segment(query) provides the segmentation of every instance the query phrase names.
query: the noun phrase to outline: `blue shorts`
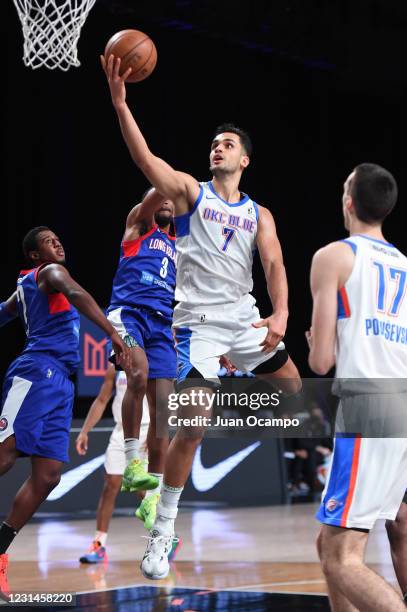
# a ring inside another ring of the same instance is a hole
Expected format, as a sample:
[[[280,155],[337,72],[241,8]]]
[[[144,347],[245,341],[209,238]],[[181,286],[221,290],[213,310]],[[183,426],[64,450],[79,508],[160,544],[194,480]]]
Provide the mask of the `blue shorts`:
[[[127,340],[127,345],[135,340],[135,345],[143,349],[146,354],[149,366],[148,379],[169,378],[176,378],[177,372],[177,362],[170,320],[153,312],[142,307],[138,308],[120,307],[109,310],[108,319],[122,338]]]
[[[63,370],[57,368],[54,360],[49,360],[44,354],[31,357],[26,356],[17,358],[8,369],[3,386],[2,405],[0,419],[0,443],[11,435],[15,434],[17,450],[29,456],[33,455],[56,460],[63,462],[68,462],[69,436],[74,396],[74,385]]]

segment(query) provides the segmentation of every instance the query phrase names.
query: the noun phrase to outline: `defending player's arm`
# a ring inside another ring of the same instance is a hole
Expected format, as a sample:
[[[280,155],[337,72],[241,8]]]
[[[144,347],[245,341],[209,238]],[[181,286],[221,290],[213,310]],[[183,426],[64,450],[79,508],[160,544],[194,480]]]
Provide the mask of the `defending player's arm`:
[[[148,227],[152,227],[154,224],[154,214],[159,209],[163,202],[164,198],[155,188],[151,188],[140,203],[133,207],[127,217],[124,240],[129,240],[133,238],[133,234],[140,224],[146,223]]]
[[[86,291],[77,283],[72,278],[65,267],[59,264],[50,264],[41,270],[38,277],[38,286],[47,293],[58,292],[62,292],[70,303],[71,303],[83,314],[102,329],[111,340],[113,349],[120,363],[128,359],[129,354],[129,350],[123,342],[91,295]]]
[[[104,380],[97,396],[91,405],[81,430],[76,440],[76,449],[79,455],[85,455],[88,448],[88,434],[99,421],[101,418],[112,395],[114,386],[115,376],[115,369],[113,365],[109,363]]]
[[[8,299],[0,304],[0,327],[4,326],[9,322],[14,319],[18,316],[17,305],[17,294],[15,291]]]
[[[118,116],[122,134],[133,160],[150,182],[158,191],[174,201],[176,209],[176,216],[186,213],[197,199],[200,190],[198,182],[188,174],[176,171],[166,162],[151,152],[126,102],[126,95],[125,80],[129,76],[131,69],[119,77],[120,58],[115,59],[111,54],[106,65],[105,58],[101,56],[102,65],[108,80],[113,104]]]
[[[308,361],[311,369],[317,374],[325,376],[335,364],[336,329],[337,321],[337,292],[341,285],[341,269],[344,256],[348,254],[350,248],[339,243],[333,243],[317,251],[312,259],[310,284],[313,301],[313,306],[311,330],[306,335],[310,350]]]
[[[273,314],[252,326],[257,327],[268,327],[268,333],[265,339],[261,344],[264,352],[271,352],[284,337],[286,330],[288,315],[288,289],[287,280],[280,242],[277,236],[276,227],[271,213],[265,207],[259,207],[259,217],[257,235],[256,241],[263,267],[268,289],[269,296],[273,306]]]

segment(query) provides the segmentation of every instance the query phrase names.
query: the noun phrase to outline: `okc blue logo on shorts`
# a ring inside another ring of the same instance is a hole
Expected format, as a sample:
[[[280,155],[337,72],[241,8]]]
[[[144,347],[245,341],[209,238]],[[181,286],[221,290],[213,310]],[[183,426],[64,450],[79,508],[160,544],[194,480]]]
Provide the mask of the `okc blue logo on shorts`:
[[[8,422],[7,418],[3,417],[0,420],[0,431],[2,431],[6,430],[8,426]]]
[[[326,506],[327,511],[332,512],[339,506],[341,505],[341,502],[340,502],[334,498],[332,498],[327,501]]]

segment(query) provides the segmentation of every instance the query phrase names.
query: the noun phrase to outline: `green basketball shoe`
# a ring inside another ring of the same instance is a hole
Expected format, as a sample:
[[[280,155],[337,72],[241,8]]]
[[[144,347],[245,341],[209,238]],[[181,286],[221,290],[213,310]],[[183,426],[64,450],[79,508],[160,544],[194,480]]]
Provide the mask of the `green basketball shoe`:
[[[157,504],[161,495],[157,493],[144,498],[140,505],[135,512],[135,516],[141,520],[144,524],[144,527],[149,531],[151,530],[154,524],[156,518]]]
[[[146,471],[146,463],[139,459],[134,459],[129,463],[125,469],[122,482],[121,491],[133,492],[139,490],[149,490],[157,488],[159,484],[159,481],[157,477],[150,474]]]

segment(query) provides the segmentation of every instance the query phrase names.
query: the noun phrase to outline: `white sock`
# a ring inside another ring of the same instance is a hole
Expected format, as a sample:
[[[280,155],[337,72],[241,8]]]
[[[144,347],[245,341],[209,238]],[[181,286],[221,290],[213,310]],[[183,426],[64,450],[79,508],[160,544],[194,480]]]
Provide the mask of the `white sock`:
[[[160,501],[157,507],[157,516],[154,528],[164,535],[173,535],[175,531],[175,517],[177,513],[178,503],[184,487],[172,487],[163,483],[161,493]],[[170,518],[165,514],[167,509],[169,510],[169,514],[174,516],[174,518]]]
[[[158,486],[154,489],[145,491],[147,492],[145,496],[146,498],[152,495],[156,494],[160,494],[162,486],[163,480],[163,474],[148,472],[152,475],[158,478],[159,482]]]
[[[163,483],[161,490],[161,496],[160,503],[164,506],[168,508],[173,509],[178,507],[179,500],[182,493],[184,487],[172,487]]]
[[[125,446],[125,452],[126,462],[127,466],[133,459],[139,459],[139,449],[140,443],[138,439],[134,438],[127,438],[124,440]]]
[[[107,532],[97,531],[95,532],[94,541],[100,542],[101,546],[104,547],[105,547],[107,538]]]

